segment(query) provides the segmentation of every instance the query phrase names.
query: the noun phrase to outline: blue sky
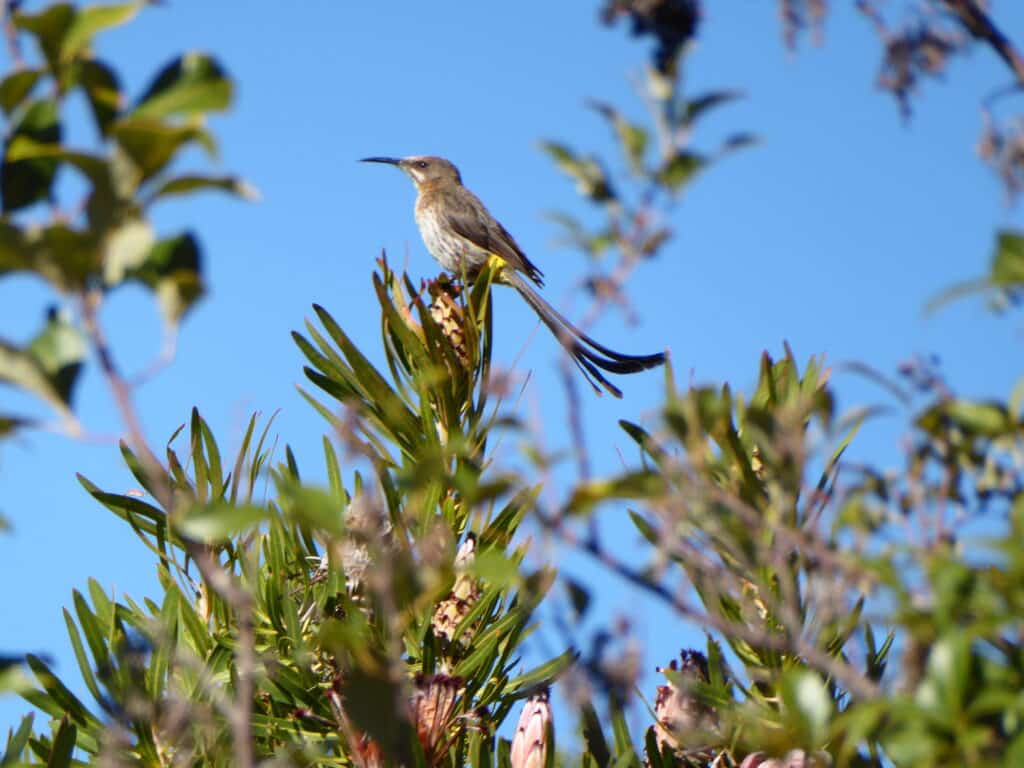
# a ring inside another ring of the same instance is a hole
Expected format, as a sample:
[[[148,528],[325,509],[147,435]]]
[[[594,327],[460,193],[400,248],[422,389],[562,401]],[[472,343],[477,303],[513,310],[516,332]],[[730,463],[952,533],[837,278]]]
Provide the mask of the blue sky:
[[[275,428],[310,477],[320,472],[319,440],[326,426],[295,392],[303,363],[288,334],[321,302],[372,358],[379,360],[379,325],[369,275],[382,248],[415,276],[437,274],[412,222],[412,185],[393,169],[356,163],[364,155],[440,154],[449,157],[547,276],[547,297],[578,312],[584,297],[572,294],[584,257],[552,245],[557,233],[544,211],[586,211],[536,142],[555,138],[618,160],[602,120],[583,104],[598,97],[639,118],[644,111],[630,84],[640,78],[650,44],[599,24],[595,2],[463,3],[177,2],[145,10],[138,20],[101,38],[99,52],[118,66],[133,94],[173,55],[191,48],[215,53],[237,81],[237,106],[212,124],[223,145],[218,170],[241,173],[262,191],[263,202],[250,205],[211,195],[156,210],[162,232],[194,225],[202,237],[211,292],[184,322],[176,362],[137,394],[147,434],[159,446],[197,405],[229,451],[238,445],[249,413],[280,411]],[[1015,317],[993,318],[978,301],[961,302],[932,317],[921,313],[926,301],[951,283],[985,271],[996,229],[1021,222],[973,151],[980,125],[979,97],[1010,79],[987,49],[957,59],[945,81],[927,84],[910,123],[903,121],[890,97],[874,89],[878,44],[868,24],[850,8],[837,7],[828,22],[825,45],[791,54],[782,44],[774,3],[708,3],[698,49],[689,61],[689,89],[741,88],[748,96],[708,118],[695,139],[699,148],[738,131],[755,131],[763,143],[722,162],[690,187],[672,222],[676,236],[657,261],[641,266],[628,288],[641,322],[630,328],[612,311],[593,330],[609,346],[639,353],[669,347],[679,379],[751,387],[762,349],[779,355],[787,339],[800,360],[823,352],[831,362],[864,361],[887,373],[909,355],[937,352],[950,382],[964,395],[1005,396],[1019,375],[1020,323]],[[92,366],[81,381],[77,406],[92,439],[80,442],[39,430],[0,445],[0,509],[15,527],[0,539],[0,583],[5,584],[0,651],[50,653],[64,675],[76,675],[60,609],[88,578],[137,598],[154,591],[153,565],[130,531],[86,496],[73,477],[79,471],[107,490],[133,488],[112,439],[120,429],[108,392]],[[497,296],[497,362],[533,372],[523,406],[552,450],[569,447],[565,397],[558,379],[558,348],[512,291]],[[616,420],[649,420],[663,392],[663,377],[654,372],[619,380],[625,399],[584,397],[584,425],[595,470],[609,472],[635,454]],[[119,360],[128,371],[143,369],[160,348],[160,319],[145,294],[130,289],[116,295],[103,315]],[[692,631],[665,632],[664,614],[615,583],[601,581],[601,611],[633,616],[649,670],[695,639]],[[20,277],[0,280],[0,334],[16,340],[27,339],[52,295],[38,282]],[[866,427],[853,454],[895,466],[904,418],[897,414]],[[880,389],[848,374],[835,377],[843,409],[888,401]],[[1024,8],[1005,3],[995,9],[1005,30],[1024,30]],[[8,389],[0,389],[0,410],[46,411]],[[538,547],[538,558],[555,557],[569,572],[590,574],[574,556]],[[0,728],[25,709],[19,701],[0,699]],[[637,537],[613,519],[608,528],[628,547]],[[85,121],[72,129],[73,141],[93,141]]]

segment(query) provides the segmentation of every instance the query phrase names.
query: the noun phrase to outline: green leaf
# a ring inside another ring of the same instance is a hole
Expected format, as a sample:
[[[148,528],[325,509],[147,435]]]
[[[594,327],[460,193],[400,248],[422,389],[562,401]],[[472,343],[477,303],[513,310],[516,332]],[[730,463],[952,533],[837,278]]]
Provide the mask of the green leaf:
[[[100,31],[125,23],[136,15],[141,5],[138,1],[118,4],[92,5],[78,9],[64,36],[61,48],[61,56],[64,61],[68,61],[91,45],[92,38]]]
[[[523,675],[509,681],[505,686],[503,694],[517,696],[522,696],[534,691],[541,685],[549,686],[576,662],[580,654],[574,650],[570,649],[544,663]]]
[[[995,402],[974,402],[958,399],[948,403],[946,407],[949,418],[966,431],[988,437],[997,437],[1012,432],[1016,426],[1003,403]]]
[[[33,426],[35,422],[29,419],[24,418],[8,414],[0,413],[0,438],[9,437],[20,429]],[[0,525],[0,531],[4,527]]]
[[[1013,433],[1016,428],[1015,420],[1007,410],[1005,404],[997,402],[978,402],[961,399],[940,402],[923,412],[917,419],[917,425],[924,431],[936,436],[945,434],[950,424],[970,435],[993,438]]]
[[[706,93],[686,103],[683,120],[686,125],[691,125],[705,113],[719,106],[743,97],[742,92],[731,90],[721,90]]]
[[[47,402],[64,415],[70,415],[70,408],[75,384],[85,356],[85,343],[78,331],[64,315],[54,310],[50,310],[45,328],[24,348],[19,348],[0,340],[0,380],[13,384],[33,393]]]
[[[23,764],[21,758],[32,732],[32,726],[35,715],[30,713],[22,718],[18,727],[13,733],[9,732],[5,751],[0,757],[0,766],[11,766]],[[0,691],[4,689],[0,682]]]
[[[26,270],[31,268],[33,260],[31,249],[21,229],[4,221],[0,221],[0,277],[8,272]]]
[[[232,98],[232,83],[218,62],[211,57],[193,52],[184,55],[167,65],[158,75],[139,100],[133,115],[142,118],[162,118],[170,116],[189,116],[216,110],[223,110],[230,106]]]
[[[8,140],[5,145],[3,162],[0,168],[0,199],[4,211],[9,212],[26,207],[36,202],[50,198],[52,185],[58,166],[58,160],[50,158],[12,159],[7,155],[15,141],[21,136],[41,144],[59,144],[62,136],[57,101],[42,99],[33,102],[15,124],[10,128]]]
[[[611,721],[616,751],[616,766],[624,767],[639,768],[640,762],[633,747],[633,741],[629,731],[625,710],[620,706],[613,703],[611,707]]]
[[[598,480],[581,483],[574,490],[567,505],[567,510],[576,513],[588,513],[596,504],[613,499],[644,499],[661,496],[665,493],[665,480],[659,473],[641,470],[624,474],[616,478],[605,480]]]
[[[83,681],[90,693],[97,702],[103,703],[103,693],[93,672],[93,665],[86,653],[85,648],[82,642],[81,635],[69,611],[65,608],[63,612],[68,636],[80,670],[83,676]],[[96,658],[98,663],[101,659],[109,663],[109,655],[104,652],[101,657]],[[74,593],[76,602],[82,599],[76,589]]]
[[[38,69],[22,69],[10,73],[0,81],[0,108],[9,117],[14,110],[26,99],[45,72]]]
[[[98,720],[58,677],[54,675],[49,666],[40,658],[33,654],[28,654],[25,661],[42,686],[43,691],[35,691],[25,694],[24,698],[53,717],[58,718],[67,715],[78,724],[91,728],[99,725]]]
[[[136,497],[115,494],[104,492],[81,474],[77,474],[76,478],[90,495],[118,516],[126,521],[139,533],[144,533],[162,538],[166,537],[166,516],[163,511]]]
[[[814,747],[824,743],[829,723],[833,715],[834,705],[827,688],[819,675],[812,671],[804,669],[796,669],[785,675],[782,681],[782,695],[789,711],[799,717],[799,721],[805,736]]]
[[[216,502],[208,505],[196,506],[189,510],[177,526],[179,531],[190,538],[207,543],[218,543],[250,530],[273,516],[272,511],[266,507],[249,504],[234,505],[222,502]]]
[[[580,715],[582,723],[582,735],[588,752],[597,763],[598,768],[606,768],[610,765],[611,753],[603,729],[601,721],[593,704],[589,699],[584,699],[580,705]]]
[[[232,176],[180,175],[163,181],[157,187],[149,196],[149,203],[161,198],[185,195],[198,191],[211,190],[219,190],[252,202],[258,201],[260,197],[258,190],[240,177]]]
[[[993,260],[990,278],[995,285],[1006,287],[1024,284],[1024,234],[1004,230],[998,233],[995,254]]]
[[[58,77],[60,73],[61,53],[67,33],[73,23],[76,13],[71,3],[56,3],[35,14],[20,12],[14,15],[14,25],[33,34],[36,38],[52,73]]]
[[[658,172],[657,177],[659,181],[673,190],[677,191],[694,177],[706,165],[706,160],[699,154],[687,151],[679,151],[668,160]]]
[[[171,162],[178,151],[191,143],[196,143],[203,147],[211,156],[216,154],[216,146],[211,135],[197,125],[172,125],[153,118],[132,116],[118,120],[110,126],[111,134],[138,171],[140,181],[147,180],[162,170]]]
[[[596,102],[591,105],[611,123],[621,146],[623,152],[633,171],[638,173],[643,170],[645,155],[649,139],[647,131],[640,127],[626,120],[619,111],[610,105],[600,102]]]
[[[205,292],[201,271],[201,261],[199,245],[193,234],[187,232],[178,236],[158,241],[152,247],[140,265],[127,271],[124,279],[136,279],[155,291],[165,323],[173,327]]]
[[[577,193],[599,204],[616,198],[616,194],[606,173],[598,161],[592,157],[581,157],[564,144],[547,141],[540,144],[542,150],[551,156],[561,170],[577,182]]]
[[[338,501],[330,492],[318,488],[303,486],[290,478],[280,477],[277,484],[284,513],[296,521],[313,529],[324,531],[336,536],[341,535],[344,531],[343,510]]]
[[[95,274],[98,266],[98,240],[93,232],[74,229],[63,223],[59,222],[40,229],[30,230],[27,238],[32,257],[31,267],[61,291],[75,291],[81,289],[90,277]]]
[[[106,238],[103,257],[104,283],[108,286],[115,286],[143,267],[152,252],[155,236],[151,225],[143,219],[130,219],[109,234]]]
[[[77,727],[71,723],[69,718],[66,714],[61,720],[55,736],[47,764],[47,768],[70,768],[72,755],[76,743]]]
[[[64,313],[51,311],[47,325],[40,334],[35,337],[28,347],[29,352],[44,371],[64,402],[70,404],[75,382],[86,353],[86,346],[81,334]]]
[[[515,584],[519,577],[517,561],[494,549],[478,552],[470,568],[469,572],[492,585],[498,585],[503,587]]]
[[[117,73],[110,67],[97,59],[87,59],[78,63],[77,80],[84,91],[100,135],[107,136],[111,125],[118,115],[122,106],[123,99]]]

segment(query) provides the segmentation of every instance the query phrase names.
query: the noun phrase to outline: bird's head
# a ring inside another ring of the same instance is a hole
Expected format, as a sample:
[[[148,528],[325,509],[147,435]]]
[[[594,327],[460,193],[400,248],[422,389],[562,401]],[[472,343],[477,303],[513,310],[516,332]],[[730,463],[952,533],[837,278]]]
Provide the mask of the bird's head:
[[[382,157],[374,157],[364,158],[361,162],[371,162],[395,165],[409,175],[418,188],[432,182],[450,183],[461,184],[461,178],[458,170],[454,164],[444,158],[433,156],[410,156],[402,158]]]

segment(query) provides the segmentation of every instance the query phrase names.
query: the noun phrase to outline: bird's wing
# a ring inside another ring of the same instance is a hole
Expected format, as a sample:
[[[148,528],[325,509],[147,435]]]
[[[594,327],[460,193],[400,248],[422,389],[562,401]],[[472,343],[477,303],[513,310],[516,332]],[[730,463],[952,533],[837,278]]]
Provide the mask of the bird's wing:
[[[498,256],[539,286],[543,285],[543,274],[528,258],[511,235],[488,211],[475,195],[465,188],[461,190],[468,198],[465,205],[450,205],[443,208],[445,223],[451,230],[480,247]]]

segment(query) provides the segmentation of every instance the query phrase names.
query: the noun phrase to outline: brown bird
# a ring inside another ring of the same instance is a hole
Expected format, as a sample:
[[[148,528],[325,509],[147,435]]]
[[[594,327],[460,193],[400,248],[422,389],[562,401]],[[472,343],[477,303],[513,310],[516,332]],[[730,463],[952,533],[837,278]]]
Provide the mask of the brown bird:
[[[513,238],[470,190],[463,186],[457,167],[445,158],[430,156],[411,156],[406,158],[370,157],[362,161],[395,165],[411,177],[418,191],[415,207],[415,219],[427,249],[444,269],[472,280],[491,256],[498,256],[507,266],[498,276],[499,281],[516,289],[567,351],[593,388],[600,394],[599,385],[616,397],[621,397],[621,391],[607,380],[599,370],[619,374],[632,374],[664,364],[665,354],[629,355],[617,352],[600,344],[571,323],[539,295],[522,276],[540,287],[543,283],[542,273],[527,257]]]

